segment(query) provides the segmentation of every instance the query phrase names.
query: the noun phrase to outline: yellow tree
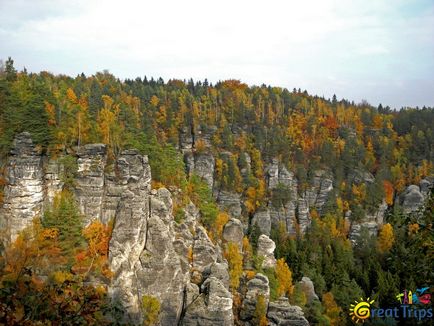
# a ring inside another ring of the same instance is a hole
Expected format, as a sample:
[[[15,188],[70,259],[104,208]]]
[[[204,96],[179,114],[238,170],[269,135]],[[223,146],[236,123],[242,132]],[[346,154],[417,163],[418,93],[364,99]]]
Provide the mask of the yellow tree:
[[[257,325],[262,326],[266,326],[268,325],[268,321],[266,317],[267,309],[267,304],[264,296],[262,295],[258,295],[256,304],[255,309],[255,317]]]
[[[110,96],[104,95],[102,97],[104,104],[104,108],[100,112],[98,118],[98,130],[102,138],[103,143],[109,145],[112,153],[117,151],[121,145],[123,125],[119,123],[119,119],[120,107],[118,104],[114,104],[114,100]]]
[[[392,247],[394,243],[395,239],[393,228],[391,224],[387,223],[381,228],[377,242],[377,247],[379,251],[379,252],[384,253],[389,251]]]
[[[337,304],[332,293],[330,292],[326,292],[322,297],[322,301],[325,311],[325,315],[329,318],[331,326],[338,326],[342,325],[343,321],[341,317],[342,310]]]
[[[239,286],[240,282],[240,278],[243,272],[242,267],[243,257],[239,251],[237,244],[231,242],[227,244],[225,252],[225,258],[227,259],[229,267],[230,286],[233,292],[235,292]]]
[[[276,275],[278,282],[278,287],[277,292],[279,296],[285,295],[291,295],[293,291],[292,277],[292,273],[287,264],[286,263],[284,258],[281,258],[277,260],[276,267]]]

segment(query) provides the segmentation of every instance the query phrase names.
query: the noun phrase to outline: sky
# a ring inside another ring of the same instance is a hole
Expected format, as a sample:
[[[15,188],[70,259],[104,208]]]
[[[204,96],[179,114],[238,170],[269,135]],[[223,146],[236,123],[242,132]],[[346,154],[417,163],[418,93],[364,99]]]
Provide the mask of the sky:
[[[0,0],[0,58],[4,61],[10,56],[14,59],[16,68],[34,72],[45,71],[74,76],[82,72],[89,75],[106,69],[121,79],[147,76],[167,80],[172,78],[216,81],[228,79],[238,79],[250,85],[269,85],[306,90],[311,94],[329,98],[336,94],[339,99],[344,98],[357,103],[365,100],[375,106],[380,103],[396,108],[407,106],[434,106],[434,0],[267,0],[221,0],[217,1],[199,0],[156,0],[152,1],[116,0]]]

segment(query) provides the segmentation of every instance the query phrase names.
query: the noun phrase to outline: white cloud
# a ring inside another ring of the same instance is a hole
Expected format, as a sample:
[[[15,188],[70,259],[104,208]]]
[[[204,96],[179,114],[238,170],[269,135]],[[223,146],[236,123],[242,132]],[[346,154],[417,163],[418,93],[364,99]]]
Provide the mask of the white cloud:
[[[364,85],[364,81],[387,80],[392,86],[394,79],[416,79],[423,82],[427,77],[423,71],[434,65],[428,54],[433,54],[434,8],[405,18],[400,8],[408,4],[405,0],[389,1],[385,0],[369,1],[321,0],[290,1],[278,0],[266,2],[254,0],[208,2],[197,0],[175,1],[168,0],[158,1],[87,1],[11,0],[0,2],[0,56],[12,55],[18,64],[36,71],[44,69],[59,73],[77,74],[82,71],[90,73],[107,68],[120,77],[131,77],[147,75],[182,78],[211,79],[240,78],[249,83],[268,83],[281,86],[309,88],[309,92],[329,96],[339,92],[341,96],[357,100],[371,97],[373,102],[393,102],[393,97],[383,98],[369,87],[365,89],[355,85]],[[407,65],[408,60],[418,61],[416,65]],[[422,100],[427,100],[434,104],[434,98],[429,96]],[[429,53],[423,55],[417,52],[422,50]],[[407,76],[400,75],[403,70]]]

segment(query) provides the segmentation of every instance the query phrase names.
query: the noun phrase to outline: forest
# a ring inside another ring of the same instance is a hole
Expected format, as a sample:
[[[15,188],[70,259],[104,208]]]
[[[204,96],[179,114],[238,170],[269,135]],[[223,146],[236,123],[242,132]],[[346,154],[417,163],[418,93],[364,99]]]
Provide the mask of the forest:
[[[234,299],[234,316],[238,315],[237,296],[242,280],[259,272],[268,275],[272,301],[285,294],[292,304],[302,307],[306,317],[312,325],[344,325],[350,322],[348,307],[358,298],[374,297],[383,306],[395,303],[397,294],[404,290],[433,285],[434,239],[433,235],[434,203],[432,192],[425,206],[417,213],[405,214],[398,203],[399,195],[409,186],[434,175],[434,107],[392,109],[381,105],[374,107],[365,101],[357,103],[344,99],[318,97],[300,89],[291,90],[266,85],[249,86],[238,80],[227,80],[212,84],[207,81],[143,78],[120,80],[105,70],[89,77],[83,74],[73,77],[46,72],[34,73],[15,70],[13,60],[9,57],[0,71],[0,206],[6,181],[5,165],[16,135],[27,130],[40,151],[49,157],[63,157],[65,188],[56,196],[53,206],[13,243],[1,248],[0,273],[0,321],[6,324],[44,325],[48,320],[72,324],[120,324],[120,307],[110,301],[105,287],[91,285],[97,283],[106,284],[112,275],[107,262],[110,236],[113,225],[94,222],[84,227],[73,195],[75,164],[70,158],[84,144],[99,143],[108,145],[108,160],[114,160],[122,150],[134,148],[147,155],[152,172],[152,188],[167,187],[173,194],[173,215],[178,222],[185,217],[184,207],[190,200],[199,208],[202,222],[214,242],[221,241],[222,228],[231,216],[216,204],[212,189],[199,177],[188,172],[181,151],[181,141],[186,134],[192,136],[194,154],[209,153],[215,157],[214,188],[239,194],[242,199],[242,217],[249,227],[243,242],[243,251],[229,244],[224,253],[229,265],[230,286]],[[265,168],[275,158],[296,176],[299,184],[298,191],[302,192],[312,185],[317,170],[324,170],[333,175],[333,189],[321,214],[311,209],[312,222],[306,232],[287,233],[283,226],[271,229],[271,237],[276,243],[277,268],[264,270],[256,253],[260,230],[250,222],[254,214],[268,205],[280,206],[291,193],[283,184],[271,190],[267,186]],[[384,225],[375,237],[363,229],[355,244],[349,239],[349,222],[360,220],[377,209],[384,199],[387,205]],[[320,300],[310,304],[298,283],[303,276],[310,276]],[[146,324],[154,325],[160,304],[145,296]],[[358,170],[376,177],[372,183],[354,182],[354,175]],[[259,299],[257,300],[257,325],[268,325]],[[395,325],[390,321],[374,325]]]

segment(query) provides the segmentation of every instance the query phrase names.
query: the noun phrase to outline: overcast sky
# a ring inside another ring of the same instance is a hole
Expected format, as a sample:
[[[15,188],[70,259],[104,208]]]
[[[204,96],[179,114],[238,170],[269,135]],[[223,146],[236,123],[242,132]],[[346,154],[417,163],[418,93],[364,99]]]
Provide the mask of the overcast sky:
[[[221,0],[217,1],[197,0],[162,0],[144,1],[122,0],[111,1],[69,0],[0,0],[0,58],[13,57],[16,68],[37,72],[43,70],[75,76],[79,73],[91,74],[107,69],[119,78],[133,78],[140,76],[202,80],[206,78],[213,82],[231,78],[240,79],[249,84],[302,88],[313,94],[328,97],[334,95],[358,102],[364,99],[374,105],[382,104],[398,108],[404,106],[434,106],[434,0],[267,0]]]

